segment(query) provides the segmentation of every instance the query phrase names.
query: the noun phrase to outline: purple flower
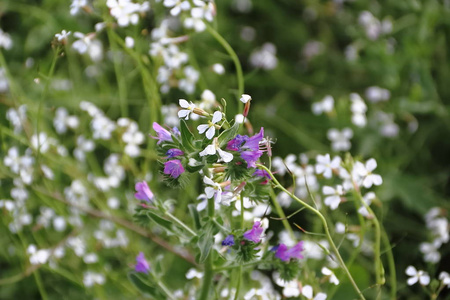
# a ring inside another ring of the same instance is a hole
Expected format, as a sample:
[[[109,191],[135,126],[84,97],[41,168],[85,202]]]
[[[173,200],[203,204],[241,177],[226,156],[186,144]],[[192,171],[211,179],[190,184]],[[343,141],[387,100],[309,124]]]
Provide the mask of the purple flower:
[[[249,138],[243,146],[243,148],[245,148],[255,151],[259,150],[259,142],[263,139],[264,135],[264,129],[265,128],[261,127],[260,132],[257,134]]]
[[[269,180],[271,180],[272,179],[268,172],[262,169],[257,169],[253,174],[254,176],[265,177]]]
[[[177,127],[173,127],[172,129],[174,134],[177,136],[181,136],[181,132],[180,131]]]
[[[227,145],[226,149],[228,150],[235,151],[240,151],[241,147],[241,145],[249,139],[249,137],[245,135],[239,135],[239,133],[236,137],[228,142]]]
[[[154,196],[148,185],[145,181],[141,181],[143,182],[137,182],[135,185],[135,191],[136,189],[137,193],[135,193],[135,198],[139,200],[144,200],[149,202],[154,199],[153,198]]]
[[[258,150],[256,151],[242,151],[241,154],[241,158],[245,160],[247,163],[247,168],[256,168],[256,161],[262,156],[263,152],[264,151]]]
[[[252,229],[244,233],[243,236],[246,239],[255,243],[256,243],[260,242],[261,236],[261,235],[264,230],[261,226],[260,228],[261,223],[259,221],[255,221],[253,226]]]
[[[177,178],[185,171],[182,164],[181,164],[180,160],[170,160],[164,163],[164,174],[170,175],[171,177],[176,178]]]
[[[157,123],[155,122],[153,122],[153,129],[156,131],[157,135],[156,139],[160,140],[156,143],[159,144],[164,141],[168,141],[173,142],[171,134],[168,130],[165,129]]]
[[[173,149],[169,149],[166,153],[168,156],[168,158],[172,158],[178,156],[184,155],[184,152],[182,150],[175,148],[171,148]]]
[[[144,273],[148,273],[150,269],[150,267],[144,256],[143,252],[140,252],[136,259],[135,271],[137,272]]]
[[[285,244],[280,244],[277,249],[276,252],[275,256],[283,261],[288,261],[292,258],[302,259],[303,257],[304,256],[300,253],[304,250],[303,245],[303,241],[302,240],[291,248],[289,250]]]
[[[222,245],[225,246],[232,246],[236,243],[234,241],[234,236],[232,234],[228,235],[222,242]]]

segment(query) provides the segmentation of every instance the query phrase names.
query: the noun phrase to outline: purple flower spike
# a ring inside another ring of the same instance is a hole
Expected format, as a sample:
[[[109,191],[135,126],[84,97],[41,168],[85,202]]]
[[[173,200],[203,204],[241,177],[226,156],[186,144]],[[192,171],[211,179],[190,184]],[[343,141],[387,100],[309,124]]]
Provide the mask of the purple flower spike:
[[[283,261],[289,261],[290,259],[290,257],[288,253],[288,249],[286,245],[284,244],[280,244],[277,249],[276,252],[275,256]]]
[[[169,149],[166,154],[168,155],[168,158],[172,158],[178,156],[184,155],[184,152],[182,150],[175,148],[171,148],[173,149]]]
[[[182,164],[180,160],[170,160],[164,163],[165,167],[164,168],[164,174],[170,175],[172,177],[176,179],[177,178],[185,171]]]
[[[145,181],[141,181],[143,182],[137,182],[135,185],[135,191],[136,189],[137,193],[135,193],[135,198],[139,200],[144,200],[150,202],[152,201],[154,196],[148,185]]]
[[[261,235],[264,230],[261,226],[260,228],[261,223],[259,221],[255,221],[253,226],[252,229],[244,233],[243,236],[246,240],[252,241],[255,243],[256,243],[260,242],[261,238]]]
[[[291,248],[289,250],[285,244],[280,244],[277,249],[276,252],[275,256],[283,261],[288,261],[292,258],[301,259],[303,258],[303,255],[300,253],[304,250],[303,245],[303,241],[302,240]]]
[[[222,245],[225,246],[232,246],[236,243],[234,241],[234,236],[232,234],[228,235],[222,242]]]
[[[256,161],[262,156],[263,152],[264,151],[258,150],[256,151],[245,151],[241,152],[241,158],[244,159],[247,163],[247,168],[256,168]]]
[[[136,259],[135,271],[138,272],[143,273],[147,273],[150,271],[150,267],[144,256],[143,252],[140,252]]]
[[[228,150],[235,151],[240,151],[242,143],[246,142],[249,138],[249,137],[245,135],[243,136],[238,134],[236,137],[228,142],[227,145],[226,149]]]
[[[255,151],[259,150],[259,142],[263,139],[264,135],[264,129],[265,128],[261,127],[260,132],[257,134],[249,138],[248,139],[246,142],[243,147],[246,148],[251,149],[249,150]]]
[[[162,126],[155,122],[153,122],[153,129],[156,131],[157,135],[156,139],[160,140],[156,143],[159,144],[164,141],[168,141],[173,142],[172,137],[170,132],[162,127]]]

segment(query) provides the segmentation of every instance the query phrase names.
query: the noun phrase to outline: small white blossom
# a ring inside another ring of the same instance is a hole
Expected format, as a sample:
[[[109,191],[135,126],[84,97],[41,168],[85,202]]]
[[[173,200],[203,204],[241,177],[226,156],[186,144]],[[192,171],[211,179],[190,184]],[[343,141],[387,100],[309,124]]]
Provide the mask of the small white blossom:
[[[274,44],[270,43],[265,43],[262,47],[261,49],[258,49],[252,52],[250,56],[250,63],[253,67],[258,68],[260,68],[266,70],[270,70],[275,69],[278,63],[278,60],[276,56],[276,48]]]
[[[438,278],[440,279],[438,280],[441,280],[443,284],[447,286],[447,288],[450,288],[450,274],[444,271],[440,273]]]
[[[216,202],[220,203],[221,202],[222,194],[222,187],[217,183],[212,180],[212,179],[205,176],[203,179],[203,182],[207,185],[208,185],[205,189],[205,193],[208,199],[214,197]]]
[[[128,48],[132,49],[134,47],[135,43],[134,39],[131,37],[127,36],[125,39],[125,46]]]
[[[315,115],[319,115],[325,112],[325,113],[329,113],[333,111],[334,107],[334,99],[332,96],[328,95],[327,95],[320,101],[312,104],[312,111]]]
[[[328,296],[324,293],[320,293],[316,294],[316,296],[313,295],[313,290],[311,286],[310,285],[306,285],[302,287],[302,295],[308,299],[309,300],[325,300],[327,297]]]
[[[389,100],[391,95],[389,90],[377,86],[374,86],[367,88],[365,92],[366,97],[370,102],[375,103],[383,101],[387,101]]]
[[[405,272],[410,277],[407,281],[407,284],[411,286],[418,282],[423,286],[427,286],[430,282],[430,276],[425,272],[421,270],[418,271],[415,267],[411,266],[408,266]]]
[[[327,135],[328,139],[332,142],[332,147],[333,151],[346,151],[350,150],[351,146],[351,144],[350,140],[353,136],[353,131],[349,128],[345,128],[340,131],[337,129],[332,128],[328,130]]]
[[[215,129],[216,123],[222,120],[222,112],[218,111],[215,111],[212,118],[212,121],[208,121],[208,124],[204,124],[198,125],[197,130],[198,128],[199,133],[202,134],[206,132],[206,136],[208,139],[212,139],[214,137],[215,133]]]
[[[324,204],[328,206],[333,210],[335,210],[339,205],[341,201],[341,197],[344,193],[343,188],[341,185],[337,185],[336,188],[335,188],[328,186],[323,186],[322,193],[326,196],[324,200]]]
[[[337,285],[339,284],[339,281],[335,275],[333,271],[325,267],[324,266],[321,270],[321,273],[329,277],[329,281],[334,284]]]
[[[71,31],[62,30],[61,33],[59,33],[55,34],[55,36],[59,42],[66,41],[67,41],[68,38],[71,33]]]
[[[199,279],[203,278],[204,274],[203,272],[200,272],[193,268],[189,269],[185,276],[186,276],[187,279],[199,278]]]
[[[252,100],[251,96],[247,94],[242,94],[240,100],[242,103],[246,104],[247,102]]]
[[[75,15],[79,13],[79,11],[88,6],[88,1],[86,0],[72,0],[72,2],[70,6],[70,13],[71,15]]]
[[[210,155],[214,155],[218,154],[220,158],[217,162],[223,161],[227,163],[233,160],[233,154],[230,153],[222,150],[219,146],[218,139],[214,137],[213,143],[209,145],[202,151],[198,154],[202,157],[203,156]]]
[[[12,40],[9,34],[0,29],[0,48],[4,48],[5,50],[9,50],[12,48],[13,44]]]
[[[176,16],[180,14],[182,10],[183,11],[186,11],[190,9],[190,5],[189,1],[185,0],[164,0],[163,5],[166,7],[171,8],[170,13],[172,16]]]
[[[179,104],[183,109],[178,112],[178,117],[180,118],[184,118],[185,120],[189,120],[189,117],[191,113],[192,113],[196,106],[193,102],[190,102],[190,103],[184,99],[179,99]]]
[[[322,174],[326,178],[331,178],[333,169],[338,169],[341,163],[341,158],[338,156],[334,157],[332,161],[329,154],[324,154],[326,155],[318,155],[316,158],[317,163],[315,166],[315,170],[317,174]]]
[[[225,73],[225,69],[223,65],[219,63],[217,63],[212,66],[212,70],[217,74],[219,75],[223,75]]]
[[[381,185],[383,181],[381,176],[377,174],[373,174],[372,171],[376,169],[377,165],[377,163],[375,159],[371,158],[364,164],[358,161],[355,163],[353,171],[356,175],[360,176],[362,181],[362,185],[366,188],[371,188],[373,184],[377,186]]]

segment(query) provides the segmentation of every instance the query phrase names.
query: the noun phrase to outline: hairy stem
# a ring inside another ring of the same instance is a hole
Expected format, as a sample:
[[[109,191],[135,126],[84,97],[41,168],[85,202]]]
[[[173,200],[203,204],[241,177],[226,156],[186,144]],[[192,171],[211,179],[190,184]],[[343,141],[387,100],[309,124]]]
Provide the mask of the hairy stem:
[[[206,259],[205,264],[205,270],[203,283],[200,298],[198,299],[202,300],[205,300],[210,299],[209,296],[210,289],[212,284],[213,274],[213,249],[211,249]],[[208,199],[208,215],[212,221],[213,218],[214,219],[215,208],[214,197]]]

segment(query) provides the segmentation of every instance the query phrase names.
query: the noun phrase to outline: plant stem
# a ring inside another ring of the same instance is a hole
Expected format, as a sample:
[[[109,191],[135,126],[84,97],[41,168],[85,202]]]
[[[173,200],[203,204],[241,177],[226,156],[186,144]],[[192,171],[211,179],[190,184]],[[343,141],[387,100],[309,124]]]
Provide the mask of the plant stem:
[[[391,289],[391,299],[394,300],[396,299],[397,289],[396,275],[395,264],[394,255],[393,257],[392,249],[388,236],[385,230],[383,228],[383,232],[382,236],[384,244],[387,246],[387,255],[389,270]]]
[[[282,218],[282,222],[289,235],[292,240],[295,240],[295,236],[291,226],[290,226],[285,214],[277,200],[274,192],[273,189],[271,189],[270,194],[274,206],[280,218]]]
[[[167,211],[164,213],[179,225],[185,229],[187,231],[193,236],[197,236],[197,234],[183,222],[169,212]]]
[[[347,276],[354,288],[360,298],[361,299],[365,300],[365,298],[360,290],[357,285],[348,269],[345,264],[330,234],[327,222],[323,215],[317,210],[299,198],[282,186],[279,182],[274,176],[272,172],[264,165],[258,164],[257,166],[267,171],[270,175],[276,187],[280,188],[282,190],[295,200],[311,211],[315,214],[321,219],[324,229],[326,235],[332,249],[335,254],[338,261],[341,266],[344,270]]]
[[[210,299],[209,296],[209,292],[212,284],[213,274],[213,250],[212,248],[209,252],[205,262],[205,270],[203,283],[201,293],[199,300],[205,300]],[[208,199],[208,215],[212,221],[213,217],[214,219],[215,208],[214,197]]]
[[[243,107],[243,102],[239,101],[239,97],[244,93],[244,80],[242,68],[237,55],[233,49],[225,39],[210,25],[206,23],[207,29],[210,34],[220,43],[230,56],[234,63],[236,69],[236,73],[238,84],[237,98],[238,106],[239,111],[242,111]]]

